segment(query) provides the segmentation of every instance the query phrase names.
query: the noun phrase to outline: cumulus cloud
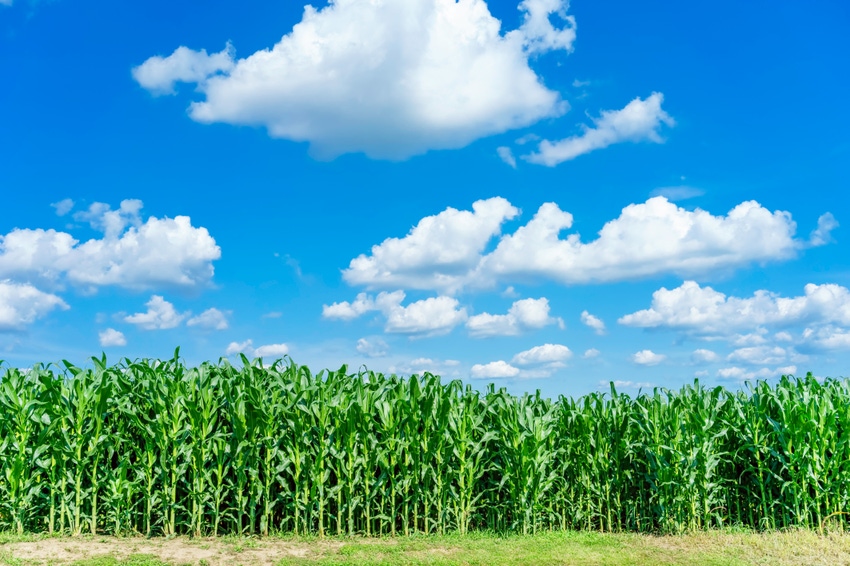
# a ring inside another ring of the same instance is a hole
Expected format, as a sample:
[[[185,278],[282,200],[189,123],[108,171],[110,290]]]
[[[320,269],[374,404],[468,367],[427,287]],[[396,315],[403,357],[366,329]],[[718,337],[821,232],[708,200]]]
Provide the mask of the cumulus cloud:
[[[658,365],[666,359],[665,355],[655,353],[651,350],[645,349],[634,354],[631,358],[633,362],[639,365],[650,366]]]
[[[623,209],[620,217],[605,224],[594,242],[582,243],[578,234],[570,234],[563,240],[558,234],[572,226],[573,217],[553,203],[544,203],[528,224],[503,237],[494,251],[482,261],[481,271],[496,277],[523,275],[547,278],[564,283],[585,283],[595,281],[613,281],[666,273],[703,273],[718,269],[792,257],[801,245],[793,237],[796,226],[787,212],[770,212],[754,201],[745,202],[735,207],[725,216],[716,216],[699,209],[691,211],[678,207],[663,197],[654,197],[642,204],[632,204]]]
[[[780,347],[760,346],[740,348],[735,350],[727,356],[727,361],[749,364],[750,365],[773,365],[785,362],[789,356],[785,349]]]
[[[592,348],[590,348],[585,351],[583,355],[583,358],[588,359],[590,359],[598,357],[601,353],[598,349]]]
[[[195,51],[183,46],[179,47],[168,57],[154,56],[149,58],[142,64],[132,69],[132,76],[142,87],[156,95],[175,94],[175,86],[176,82],[199,83],[205,83],[208,79],[217,74],[231,71],[235,65],[233,58],[235,54],[234,50],[229,43],[221,52],[209,55],[205,49]]]
[[[123,200],[118,210],[112,210],[107,204],[97,203],[74,215],[75,220],[86,222],[104,234],[102,238],[80,242],[68,233],[54,230],[34,229],[15,229],[5,235],[0,235],[0,277],[57,285],[68,283],[89,289],[105,286],[116,286],[138,290],[164,286],[189,288],[208,284],[214,273],[212,262],[220,258],[220,250],[206,229],[192,226],[190,217],[161,218],[151,217],[144,221],[140,218],[141,200]]]
[[[254,350],[254,357],[278,357],[286,355],[289,351],[288,345],[284,343],[278,344],[269,344],[260,346]]]
[[[127,342],[124,334],[116,329],[108,328],[98,334],[101,347],[113,347],[126,346]]]
[[[798,323],[809,323],[850,325],[850,289],[834,284],[806,284],[803,296],[786,298],[765,290],[756,291],[752,297],[743,298],[728,296],[708,286],[703,287],[694,281],[686,281],[680,287],[670,290],[664,287],[654,292],[651,307],[622,317],[618,322],[627,326],[650,328],[669,328],[697,334],[711,334],[728,335],[737,330],[765,325],[788,325]],[[765,342],[759,337],[767,331],[763,329],[754,334],[756,340],[739,340],[739,342]]]
[[[60,297],[44,292],[29,284],[7,281],[0,281],[0,331],[9,331],[22,330],[36,320],[45,316],[55,309],[66,310],[70,308]]]
[[[148,310],[143,313],[138,313],[125,317],[123,321],[136,325],[145,330],[159,330],[175,328],[186,318],[186,315],[177,312],[173,304],[167,301],[161,296],[154,294],[146,304]]]
[[[405,307],[397,306],[388,313],[385,327],[385,331],[391,333],[438,335],[448,333],[456,326],[467,320],[466,308],[458,308],[459,303],[456,299],[445,296],[439,296],[414,302]]]
[[[797,373],[797,367],[793,365],[772,369],[766,368],[762,368],[758,370],[749,370],[736,366],[722,368],[717,371],[717,377],[723,380],[740,382],[758,379],[767,379],[784,375],[793,375]]]
[[[829,324],[819,328],[807,328],[802,332],[800,349],[804,351],[823,351],[850,350],[850,330]]]
[[[581,322],[587,326],[591,328],[599,335],[603,335],[605,332],[605,325],[603,321],[597,317],[591,314],[586,310],[581,313]]]
[[[501,146],[497,148],[497,153],[501,160],[512,168],[516,169],[516,159],[510,147],[505,146]]]
[[[544,203],[530,221],[510,234],[501,235],[501,226],[518,214],[518,210],[502,197],[474,202],[472,212],[449,208],[437,215],[424,218],[404,238],[390,238],[372,248],[371,255],[361,255],[351,261],[343,276],[347,283],[372,288],[407,288],[437,290],[451,295],[467,287],[490,287],[501,281],[550,280],[565,284],[617,281],[666,274],[694,275],[790,258],[810,244],[794,237],[796,225],[788,212],[768,210],[755,201],[743,202],[721,217],[700,209],[691,211],[677,206],[663,197],[653,197],[645,202],[624,207],[619,217],[606,223],[595,240],[584,243],[578,233],[559,235],[573,226],[573,216],[553,203]],[[500,234],[499,241],[493,252],[485,253],[488,243]]]
[[[170,92],[175,81],[195,82],[204,99],[191,104],[188,115],[197,122],[264,126],[272,137],[309,142],[314,155],[330,158],[343,153],[362,152],[373,158],[401,159],[433,149],[460,148],[479,138],[536,123],[539,119],[563,114],[568,108],[557,93],[548,89],[528,64],[531,56],[555,50],[570,51],[575,37],[575,21],[566,14],[567,0],[525,0],[518,6],[523,15],[521,27],[503,34],[484,0],[394,0],[383,2],[334,0],[320,10],[306,5],[302,20],[274,46],[237,60],[229,49],[214,55],[181,47],[168,57],[152,57],[133,70],[140,85],[157,93]]]
[[[465,324],[473,337],[511,336],[517,335],[526,330],[543,328],[548,325],[559,323],[563,326],[563,320],[551,317],[548,299],[542,298],[538,299],[525,299],[514,302],[506,315],[495,315],[487,313],[471,316]]]
[[[465,308],[460,308],[457,299],[446,296],[433,297],[413,302],[406,306],[401,305],[406,296],[402,290],[390,293],[383,292],[374,297],[361,292],[353,302],[346,301],[323,306],[323,317],[331,319],[352,320],[368,312],[377,311],[386,317],[385,332],[431,336],[448,333],[456,326],[466,321],[468,316]]]
[[[357,340],[356,349],[357,351],[369,357],[381,357],[386,355],[389,349],[388,344],[383,340],[379,338],[373,338],[368,340],[365,338],[361,338]]]
[[[61,217],[66,215],[75,207],[75,203],[71,198],[66,198],[55,203],[51,203],[51,207],[55,208],[56,215]]]
[[[421,376],[425,373],[430,373],[436,375],[446,375],[451,374],[456,376],[459,375],[456,369],[460,362],[456,360],[441,360],[424,357],[419,357],[405,363],[389,366],[389,373],[408,375],[416,374]]]
[[[243,342],[231,342],[227,347],[225,353],[228,356],[241,353],[249,357],[281,357],[285,355],[289,352],[289,348],[287,344],[272,344],[264,345],[254,348],[252,339],[249,339]]]
[[[487,244],[501,232],[501,224],[519,215],[519,210],[502,197],[473,202],[472,211],[449,208],[439,214],[422,218],[414,228],[404,238],[388,238],[378,245],[372,247],[371,255],[361,255],[351,261],[348,269],[343,272],[344,281],[352,285],[364,285],[368,287],[399,287],[419,289],[441,289],[452,292],[464,284],[464,276],[476,267]]]
[[[695,349],[691,355],[691,359],[693,363],[699,364],[710,363],[717,361],[719,357],[717,353],[711,350],[705,349]]]
[[[210,308],[198,315],[189,319],[187,322],[187,326],[196,326],[200,328],[214,330],[224,330],[228,328],[228,322],[225,313],[215,308]]]
[[[490,379],[515,377],[520,374],[520,370],[504,361],[500,360],[484,364],[476,364],[472,366],[470,373],[471,377],[477,379],[481,379],[492,378]]]
[[[831,234],[832,231],[840,225],[831,213],[825,213],[819,217],[817,228],[812,231],[809,240],[811,246],[819,246],[824,245],[833,241]]]
[[[663,93],[654,92],[646,99],[635,98],[620,110],[610,110],[602,111],[601,116],[593,121],[594,127],[583,126],[583,134],[554,142],[547,140],[541,141],[536,152],[523,156],[524,159],[532,163],[546,165],[551,167],[595,150],[604,148],[617,143],[648,141],[656,143],[663,143],[659,131],[663,125],[674,126],[675,122],[661,107],[663,100]]]
[[[524,366],[535,364],[552,363],[561,363],[567,361],[572,357],[572,353],[568,347],[560,344],[544,344],[516,354],[512,359],[512,363],[517,365]]]

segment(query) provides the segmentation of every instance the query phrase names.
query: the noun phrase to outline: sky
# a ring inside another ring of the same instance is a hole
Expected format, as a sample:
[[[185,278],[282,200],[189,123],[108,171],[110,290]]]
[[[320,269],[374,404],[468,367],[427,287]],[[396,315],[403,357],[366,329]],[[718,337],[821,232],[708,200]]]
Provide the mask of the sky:
[[[490,382],[513,391],[576,396],[615,385],[627,392],[699,382],[736,388],[746,381],[791,375],[847,376],[850,359],[850,199],[850,68],[850,5],[842,1],[681,2],[601,0],[338,0],[303,6],[299,2],[0,0],[0,359],[17,368],[66,359],[79,365],[104,352],[109,360],[172,357],[176,346],[187,363],[259,357],[268,362],[286,355],[316,371],[341,365],[403,375],[428,371],[484,389]]]

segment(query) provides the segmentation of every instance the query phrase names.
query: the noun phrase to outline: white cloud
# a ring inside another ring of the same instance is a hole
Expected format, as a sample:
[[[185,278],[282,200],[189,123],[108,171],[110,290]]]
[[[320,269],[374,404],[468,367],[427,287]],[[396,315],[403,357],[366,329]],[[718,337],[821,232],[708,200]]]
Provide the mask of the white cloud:
[[[550,310],[548,299],[542,298],[538,299],[525,299],[514,302],[506,315],[495,315],[484,313],[470,317],[466,325],[473,337],[510,336],[517,335],[525,330],[542,328],[548,325],[558,323],[563,325],[563,321],[549,316]]]
[[[794,375],[798,371],[796,366],[791,365],[772,369],[764,368],[754,371],[749,370],[736,366],[722,368],[717,371],[717,377],[723,380],[742,382],[744,381],[760,379],[767,379],[783,375]]]
[[[497,148],[497,153],[501,160],[512,168],[516,169],[516,160],[510,147],[505,146],[501,146]]]
[[[236,354],[244,354],[248,357],[280,357],[285,355],[289,352],[289,348],[287,344],[275,344],[263,345],[256,348],[252,347],[253,341],[250,339],[240,343],[236,342],[231,342],[227,347],[225,353],[228,356]]]
[[[646,349],[633,354],[631,360],[638,365],[653,366],[663,362],[666,358],[666,356],[661,354],[657,354],[650,350]]]
[[[647,382],[637,382],[626,380],[615,380],[613,383],[616,390],[629,389],[648,389],[654,387],[653,383]],[[599,386],[602,388],[608,388],[612,382],[603,381],[599,381]]]
[[[71,198],[66,198],[53,204],[49,205],[54,208],[57,216],[61,217],[66,215],[72,210],[76,203]]]
[[[405,297],[404,291],[396,291],[391,293],[386,292],[382,292],[375,298],[363,293],[358,294],[354,302],[349,302],[345,301],[329,305],[323,305],[323,317],[329,319],[352,320],[359,317],[368,312],[373,311],[378,311],[386,313],[385,314],[398,307]]]
[[[727,335],[735,330],[771,324],[778,325],[812,322],[821,324],[832,323],[850,325],[850,289],[834,284],[806,284],[803,296],[788,298],[763,290],[756,291],[751,298],[729,297],[707,286],[703,287],[693,281],[686,281],[680,287],[670,290],[662,288],[653,293],[652,307],[622,317],[618,322],[628,326],[649,328],[664,327],[701,334],[714,334]],[[738,342],[764,342],[764,340],[746,340],[743,335]],[[755,334],[757,338],[767,331],[763,329]]]
[[[727,361],[749,364],[750,365],[773,365],[785,362],[788,356],[786,350],[780,347],[760,346],[755,346],[736,349],[727,357]]]
[[[811,232],[809,241],[811,246],[819,246],[824,245],[833,241],[831,234],[831,231],[838,227],[839,224],[831,213],[825,213],[819,217],[817,228]]]
[[[693,363],[700,364],[716,362],[719,358],[718,354],[712,350],[704,349],[695,349],[691,355],[691,359]]]
[[[385,331],[391,333],[438,335],[448,333],[456,326],[467,320],[466,308],[458,308],[459,302],[452,297],[440,296],[417,301],[405,307],[398,306],[388,313],[385,327]]]
[[[662,196],[671,201],[677,201],[689,199],[704,195],[706,192],[701,189],[685,185],[660,187],[653,190],[649,195],[653,197],[658,196]]]
[[[187,326],[197,326],[201,328],[215,330],[224,330],[228,328],[228,322],[225,313],[215,308],[210,308],[198,315],[189,319],[187,322]]]
[[[385,331],[389,333],[416,334],[431,336],[448,333],[455,327],[468,319],[465,307],[460,309],[457,299],[445,296],[433,297],[417,301],[405,306],[400,305],[406,296],[402,290],[391,293],[383,292],[374,298],[364,293],[359,294],[354,302],[350,303],[346,301],[323,306],[323,318],[351,320],[371,311],[381,312],[386,318]]]
[[[568,109],[557,93],[546,88],[529,65],[529,56],[554,50],[570,50],[575,37],[575,21],[566,14],[567,0],[526,0],[519,5],[524,17],[520,28],[502,35],[499,21],[492,16],[484,0],[396,0],[382,1],[336,0],[319,10],[306,5],[302,20],[274,46],[236,60],[228,50],[212,56],[182,47],[168,58],[151,58],[134,70],[141,85],[159,92],[171,90],[174,80],[194,81],[205,100],[191,104],[188,115],[197,122],[264,126],[272,137],[309,142],[314,155],[330,157],[349,152],[363,152],[374,158],[401,159],[433,149],[460,148],[479,138],[532,124],[543,118],[561,115]],[[560,20],[557,28],[551,23],[556,16]]]
[[[850,330],[832,325],[827,325],[820,328],[806,328],[802,334],[802,338],[801,349],[813,351],[823,351],[850,350]]]
[[[369,357],[381,357],[386,355],[389,349],[388,344],[383,340],[379,338],[373,338],[368,340],[364,338],[359,338],[355,347],[357,351]]]
[[[189,217],[162,218],[150,217],[143,223],[139,215],[141,201],[125,200],[115,212],[103,203],[95,203],[87,210],[74,215],[75,219],[88,222],[105,236],[81,243],[69,233],[42,229],[15,229],[0,238],[0,277],[41,281],[54,285],[60,285],[66,282],[89,289],[101,286],[116,286],[138,290],[166,286],[194,287],[207,284],[215,272],[211,262],[220,258],[220,250],[206,229],[193,227]]]
[[[70,308],[61,298],[55,295],[43,292],[29,284],[19,283],[8,281],[0,281],[0,331],[7,331],[20,330],[31,324],[37,319],[42,318],[55,309],[66,310]]]
[[[178,48],[168,57],[155,56],[148,59],[142,64],[132,69],[132,76],[142,87],[156,95],[171,94],[175,93],[174,87],[176,82],[185,82],[204,83],[211,77],[219,73],[231,71],[235,65],[233,60],[234,52],[233,47],[229,44],[220,52],[209,55],[205,49],[195,51],[182,46]]]
[[[788,212],[770,212],[754,201],[745,202],[735,207],[725,216],[715,216],[702,210],[689,211],[679,207],[662,197],[654,197],[642,204],[632,204],[623,209],[620,217],[605,224],[595,241],[582,243],[578,234],[570,234],[563,240],[558,235],[573,225],[573,216],[552,203],[543,204],[530,222],[502,238],[494,252],[484,258],[480,271],[490,276],[503,277],[520,275],[542,277],[568,284],[620,280],[666,273],[702,273],[758,262],[792,257],[801,244],[792,237],[796,227]]]
[[[487,244],[501,232],[501,224],[519,215],[519,210],[500,197],[473,202],[472,212],[450,208],[436,215],[424,217],[404,238],[389,238],[372,248],[370,256],[361,255],[351,261],[348,269],[343,272],[343,277],[350,285],[364,285],[370,287],[400,287],[416,289],[438,289],[452,291],[463,285],[464,276],[476,267]]]
[[[585,359],[590,359],[598,357],[601,353],[598,349],[592,348],[585,350],[583,357]]]
[[[623,109],[602,111],[601,116],[593,120],[594,127],[583,126],[583,134],[553,142],[546,140],[541,141],[536,152],[522,157],[527,161],[551,167],[595,150],[604,148],[617,143],[648,141],[656,143],[663,143],[659,131],[663,125],[674,126],[675,122],[661,107],[664,95],[655,91],[645,100],[636,98],[627,104]]]
[[[573,216],[553,203],[544,203],[529,222],[501,238],[494,251],[484,254],[487,244],[501,233],[501,225],[519,213],[506,199],[497,198],[474,202],[472,212],[449,208],[437,215],[424,218],[404,238],[390,238],[372,248],[371,255],[361,255],[351,261],[343,276],[347,283],[372,288],[404,288],[438,290],[452,295],[466,287],[489,287],[500,281],[512,282],[544,279],[569,284],[624,280],[670,273],[685,275],[711,273],[752,264],[791,258],[809,243],[794,238],[796,226],[789,213],[781,211],[771,212],[752,200],[742,203],[721,217],[700,209],[689,211],[659,197],[625,207],[619,217],[606,223],[595,240],[584,243],[577,232],[561,238],[560,234],[573,226]]]
[[[127,341],[123,333],[117,330],[108,327],[107,329],[99,333],[99,340],[101,347],[107,347],[126,346]]]
[[[252,345],[253,341],[250,339],[240,343],[235,341],[230,343],[227,347],[225,353],[228,356],[235,354],[242,353],[246,353],[250,354],[253,350]]]
[[[408,362],[391,366],[388,368],[390,373],[406,375],[430,373],[436,375],[444,376],[450,373],[455,376],[459,376],[456,368],[460,363],[455,360],[441,360],[424,357],[419,357]]]
[[[491,362],[487,364],[476,364],[472,366],[470,374],[472,378],[480,379],[491,378],[507,378],[519,376],[520,370],[504,361],[500,360],[499,361]]]
[[[148,310],[143,313],[138,313],[125,317],[123,321],[136,325],[145,330],[158,330],[175,328],[185,319],[186,315],[177,312],[173,304],[167,301],[161,296],[154,294],[146,304]]]
[[[789,342],[793,341],[793,336],[789,333],[785,331],[780,331],[782,332],[777,332],[774,336],[774,340],[782,342]]]
[[[591,314],[586,310],[581,313],[581,322],[587,326],[591,328],[599,335],[603,335],[605,332],[605,325],[603,321],[597,317]]]
[[[558,344],[544,344],[516,354],[512,359],[512,363],[521,366],[536,364],[558,362],[562,362],[566,361],[572,357],[572,353],[568,347]]]
[[[278,344],[274,344],[262,345],[254,350],[254,357],[278,357],[286,355],[289,351],[288,345],[283,343]]]

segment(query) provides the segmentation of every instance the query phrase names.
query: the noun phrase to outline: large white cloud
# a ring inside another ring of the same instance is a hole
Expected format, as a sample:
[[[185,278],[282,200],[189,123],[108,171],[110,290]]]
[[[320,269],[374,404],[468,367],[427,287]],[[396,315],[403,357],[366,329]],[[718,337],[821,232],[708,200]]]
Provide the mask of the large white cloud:
[[[551,317],[548,299],[542,298],[538,299],[525,299],[514,302],[506,315],[495,315],[487,313],[471,316],[465,324],[473,337],[509,336],[517,335],[526,330],[543,328],[548,325],[559,323],[563,326],[563,320]]]
[[[826,241],[830,222],[821,222],[822,230],[808,242],[795,238],[796,225],[787,211],[770,211],[754,201],[743,202],[724,215],[716,216],[704,210],[689,210],[677,206],[663,197],[654,197],[641,204],[632,204],[624,208],[619,217],[606,223],[595,240],[584,243],[578,233],[559,235],[573,226],[573,216],[553,203],[544,203],[531,220],[510,234],[503,235],[493,252],[485,253],[487,244],[501,233],[501,224],[517,215],[517,209],[501,197],[475,202],[472,212],[450,208],[437,215],[424,218],[404,238],[391,238],[373,247],[371,255],[361,255],[351,261],[343,276],[349,284],[377,288],[404,288],[431,289],[451,294],[470,286],[491,286],[499,281],[511,282],[548,280],[569,284],[625,280],[670,273],[686,275],[708,273],[793,257],[799,250]]]
[[[350,303],[346,301],[323,306],[323,317],[330,319],[351,320],[369,312],[381,312],[386,319],[384,330],[389,333],[433,336],[447,333],[468,319],[466,308],[460,308],[457,299],[446,296],[433,297],[413,302],[406,306],[401,305],[406,296],[402,290],[391,293],[382,292],[376,298],[363,293],[357,296],[356,300]]]
[[[7,331],[20,330],[31,324],[37,319],[41,318],[56,309],[68,310],[69,306],[58,296],[41,291],[32,285],[12,282],[8,281],[0,281],[0,331]]]
[[[661,107],[664,95],[656,92],[644,100],[636,98],[620,110],[603,111],[598,119],[594,119],[594,127],[584,127],[583,134],[553,142],[546,140],[541,141],[536,152],[522,157],[529,162],[551,166],[573,159],[579,156],[617,143],[647,141],[658,143],[663,141],[658,131],[663,125],[672,126],[676,123]]]
[[[518,29],[503,34],[484,0],[333,0],[321,10],[306,5],[302,20],[274,46],[237,60],[228,49],[213,55],[180,47],[169,57],[152,57],[132,71],[141,85],[157,93],[170,92],[175,81],[195,82],[206,99],[192,104],[188,113],[196,122],[264,126],[272,137],[309,142],[314,155],[329,157],[348,152],[363,152],[374,158],[402,159],[432,149],[460,148],[481,137],[532,124],[542,118],[561,115],[568,108],[556,92],[547,89],[529,65],[529,56],[554,50],[571,50],[575,35],[575,21],[566,14],[567,0],[525,0],[519,5],[524,21]]]
[[[422,218],[406,237],[400,238],[388,238],[378,245],[372,247],[371,255],[361,255],[351,261],[349,268],[344,271],[343,278],[350,284],[371,287],[401,287],[417,289],[443,289],[449,291],[456,290],[476,267],[487,244],[501,232],[501,224],[519,215],[519,210],[502,197],[473,202],[472,212],[448,208],[439,214]]]
[[[206,229],[192,226],[190,217],[161,218],[151,217],[143,222],[139,214],[142,204],[139,200],[124,200],[118,210],[111,210],[107,204],[95,203],[88,210],[75,213],[75,220],[86,222],[103,233],[103,238],[80,242],[68,233],[49,229],[15,229],[0,238],[0,277],[57,285],[68,283],[89,289],[105,286],[116,286],[133,289],[149,289],[164,286],[194,287],[208,284],[214,273],[212,262],[220,257],[221,251]]]
[[[687,281],[675,289],[662,288],[654,292],[651,307],[622,317],[617,322],[627,326],[650,328],[669,328],[697,334],[712,335],[730,335],[738,330],[755,328],[763,325],[828,324],[850,325],[850,289],[834,284],[806,284],[803,296],[783,297],[765,290],[756,291],[752,297],[744,298],[728,296],[708,286],[703,287],[694,281]],[[756,333],[752,341],[741,335],[739,343],[760,343],[761,334]]]

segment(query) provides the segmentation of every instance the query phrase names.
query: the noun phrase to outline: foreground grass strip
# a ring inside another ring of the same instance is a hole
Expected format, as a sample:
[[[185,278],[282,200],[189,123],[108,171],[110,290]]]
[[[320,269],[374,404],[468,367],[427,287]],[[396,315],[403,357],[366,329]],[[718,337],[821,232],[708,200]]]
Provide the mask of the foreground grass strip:
[[[63,537],[21,538],[5,537],[0,545],[0,565],[31,566],[206,566],[397,565],[469,566],[548,565],[611,566],[642,565],[773,566],[850,565],[850,535],[841,533],[819,534],[810,530],[764,533],[721,531],[664,536],[570,532],[547,533],[529,536],[483,534],[378,538],[346,537],[321,539],[309,537],[230,537],[190,539],[186,537],[165,538]]]

